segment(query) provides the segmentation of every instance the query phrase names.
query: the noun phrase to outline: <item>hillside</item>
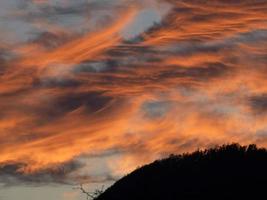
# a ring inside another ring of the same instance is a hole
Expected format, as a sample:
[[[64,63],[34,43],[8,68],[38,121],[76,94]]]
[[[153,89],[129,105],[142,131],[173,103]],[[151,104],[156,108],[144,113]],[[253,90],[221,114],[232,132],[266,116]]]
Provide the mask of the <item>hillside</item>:
[[[243,146],[236,144],[230,144],[207,150],[194,152],[190,154],[176,155],[172,155],[168,158],[156,161],[150,164],[144,166],[132,172],[118,181],[97,198],[97,200],[136,200],[145,199],[152,200],[159,199],[163,200],[214,199],[237,199],[250,197],[252,199],[265,199],[267,186],[267,153],[266,149],[258,149],[255,145]]]

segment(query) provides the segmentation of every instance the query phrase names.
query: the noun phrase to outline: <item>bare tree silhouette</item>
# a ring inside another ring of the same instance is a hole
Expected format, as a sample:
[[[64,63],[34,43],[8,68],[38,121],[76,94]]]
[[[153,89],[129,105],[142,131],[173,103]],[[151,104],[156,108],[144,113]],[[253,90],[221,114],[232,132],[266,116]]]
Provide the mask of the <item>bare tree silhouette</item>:
[[[104,185],[102,185],[101,189],[97,189],[93,192],[86,191],[83,186],[83,184],[80,184],[79,187],[74,187],[74,189],[79,189],[82,193],[86,195],[86,199],[88,200],[92,199],[91,200],[97,199],[96,198],[104,192]]]

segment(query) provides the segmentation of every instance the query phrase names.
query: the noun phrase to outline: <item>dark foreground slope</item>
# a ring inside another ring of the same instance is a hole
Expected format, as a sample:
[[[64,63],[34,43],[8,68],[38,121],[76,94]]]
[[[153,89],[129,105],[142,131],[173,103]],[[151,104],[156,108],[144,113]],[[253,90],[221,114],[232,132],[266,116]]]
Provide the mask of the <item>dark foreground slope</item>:
[[[169,158],[153,162],[136,170],[118,181],[97,198],[97,200],[139,200],[143,199],[152,200],[158,199],[165,200],[177,200],[220,199],[267,199],[267,151],[264,149],[259,149],[254,145],[247,146],[242,146],[235,144],[218,147],[203,151],[199,151],[189,154],[174,156],[170,156]]]

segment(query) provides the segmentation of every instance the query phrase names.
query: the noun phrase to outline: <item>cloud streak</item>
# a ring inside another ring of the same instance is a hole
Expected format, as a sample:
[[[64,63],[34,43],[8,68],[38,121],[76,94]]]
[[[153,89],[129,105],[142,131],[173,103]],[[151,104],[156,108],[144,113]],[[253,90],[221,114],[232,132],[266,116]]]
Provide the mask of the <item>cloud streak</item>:
[[[112,11],[114,18],[104,20],[103,27],[95,25],[96,29],[85,27],[84,32],[74,30],[50,22],[45,25],[44,20],[48,18],[42,14],[47,9],[55,15],[59,15],[63,18],[72,15],[87,19],[86,11],[80,13],[79,9],[88,10],[95,23],[100,17],[92,15],[95,9],[105,12],[111,8],[109,4],[93,3],[81,8],[82,3],[72,7],[59,7],[44,1],[39,2],[27,1],[27,9],[32,9],[33,3],[36,8],[34,14],[39,16],[38,23],[48,30],[42,31],[38,30],[34,38],[15,44],[4,44],[0,46],[0,153],[0,177],[4,177],[4,182],[9,183],[9,177],[14,177],[21,182],[56,182],[69,183],[75,180],[67,175],[73,171],[80,171],[83,166],[72,165],[66,173],[50,174],[54,166],[69,165],[73,159],[85,154],[90,155],[84,163],[90,176],[118,177],[140,165],[171,153],[177,153],[224,143],[237,142],[244,144],[256,142],[259,146],[266,146],[266,138],[263,134],[266,130],[266,92],[267,36],[267,17],[266,13],[267,1],[233,1],[227,2],[220,0],[207,4],[200,0],[184,1],[165,0],[153,2],[153,8],[149,7],[150,1],[140,3],[136,1],[112,1]],[[123,32],[130,27],[140,23],[140,14],[149,8],[162,17],[161,21],[144,28],[139,35],[133,38],[124,37]],[[13,12],[11,16],[24,16],[21,21],[25,21],[25,14]],[[159,5],[165,6],[167,14],[159,11]],[[92,155],[100,155],[97,160],[101,167],[93,164],[96,158]]]

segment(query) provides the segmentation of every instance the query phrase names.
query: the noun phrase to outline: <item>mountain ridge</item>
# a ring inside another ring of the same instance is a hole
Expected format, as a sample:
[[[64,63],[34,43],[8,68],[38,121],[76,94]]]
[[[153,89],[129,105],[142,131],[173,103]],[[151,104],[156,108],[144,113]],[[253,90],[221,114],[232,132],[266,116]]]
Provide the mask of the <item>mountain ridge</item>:
[[[203,150],[198,150],[192,153],[187,153],[179,155],[171,155],[167,158],[155,161],[135,170],[118,181],[104,192],[97,197],[96,200],[128,200],[147,199],[155,200],[160,199],[164,200],[203,199],[212,199],[253,198],[266,196],[267,180],[267,150],[263,148],[259,148],[253,144],[246,146],[242,146],[238,144],[221,145],[214,148]]]

